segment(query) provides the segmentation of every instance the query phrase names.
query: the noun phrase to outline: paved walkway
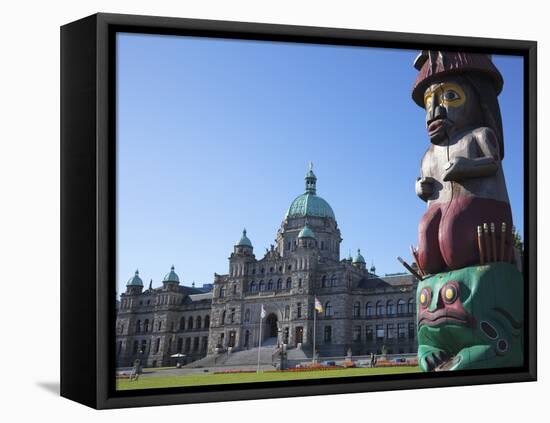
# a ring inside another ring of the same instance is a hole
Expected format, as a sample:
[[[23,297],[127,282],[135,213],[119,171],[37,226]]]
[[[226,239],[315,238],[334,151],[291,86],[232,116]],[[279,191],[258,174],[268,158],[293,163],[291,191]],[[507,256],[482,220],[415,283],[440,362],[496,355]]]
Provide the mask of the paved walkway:
[[[247,366],[237,365],[222,366],[199,368],[181,368],[155,369],[153,368],[145,369],[139,378],[175,376],[180,376],[192,374],[206,374],[213,373],[217,371],[238,370],[247,370],[256,371],[256,365]],[[260,370],[274,370],[273,365],[260,364]]]

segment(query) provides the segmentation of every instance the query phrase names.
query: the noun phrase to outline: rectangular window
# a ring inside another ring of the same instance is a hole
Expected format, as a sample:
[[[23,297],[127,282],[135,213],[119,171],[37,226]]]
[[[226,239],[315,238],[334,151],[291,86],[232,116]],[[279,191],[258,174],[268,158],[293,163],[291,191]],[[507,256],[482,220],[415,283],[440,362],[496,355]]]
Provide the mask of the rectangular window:
[[[408,335],[409,339],[414,339],[416,335],[416,333],[415,324],[412,322],[408,324]]]
[[[404,339],[406,335],[405,328],[405,323],[398,323],[398,338],[400,339]]]
[[[376,336],[377,340],[384,339],[385,337],[385,333],[384,326],[382,325],[376,325]]]
[[[387,338],[390,339],[394,339],[395,337],[395,325],[392,323],[388,324],[387,325]]]
[[[324,329],[324,342],[328,344],[331,343],[332,339],[332,330],[331,326],[326,326]]]
[[[356,342],[360,342],[361,340],[361,333],[362,329],[361,326],[354,326],[353,335],[353,341]]]
[[[234,323],[235,315],[235,308],[231,308],[230,311],[230,323]]]
[[[373,329],[372,325],[367,325],[366,328],[366,340],[368,341],[372,341],[374,337],[373,330]]]
[[[302,316],[302,303],[297,303],[297,318],[301,318]]]

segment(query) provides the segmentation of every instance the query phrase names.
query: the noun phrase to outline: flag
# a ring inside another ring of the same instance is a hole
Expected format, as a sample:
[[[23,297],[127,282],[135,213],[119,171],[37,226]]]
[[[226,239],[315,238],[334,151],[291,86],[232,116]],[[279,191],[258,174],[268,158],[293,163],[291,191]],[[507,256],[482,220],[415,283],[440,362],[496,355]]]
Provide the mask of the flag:
[[[323,311],[323,307],[321,303],[318,298],[315,297],[315,303],[314,307],[317,312],[322,313]]]
[[[261,311],[260,316],[262,319],[266,316],[266,312],[263,303],[261,306]]]

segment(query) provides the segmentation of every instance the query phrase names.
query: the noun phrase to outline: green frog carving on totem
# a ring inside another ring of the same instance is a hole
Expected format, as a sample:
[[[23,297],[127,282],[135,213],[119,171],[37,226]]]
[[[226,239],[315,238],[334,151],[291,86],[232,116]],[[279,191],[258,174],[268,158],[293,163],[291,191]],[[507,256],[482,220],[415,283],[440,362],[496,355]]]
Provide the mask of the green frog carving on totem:
[[[419,282],[417,293],[418,351],[419,366],[424,371],[457,370],[521,366],[523,362],[523,302],[517,299],[523,297],[523,277],[515,265],[508,263],[492,263],[484,266],[473,266],[434,275]]]

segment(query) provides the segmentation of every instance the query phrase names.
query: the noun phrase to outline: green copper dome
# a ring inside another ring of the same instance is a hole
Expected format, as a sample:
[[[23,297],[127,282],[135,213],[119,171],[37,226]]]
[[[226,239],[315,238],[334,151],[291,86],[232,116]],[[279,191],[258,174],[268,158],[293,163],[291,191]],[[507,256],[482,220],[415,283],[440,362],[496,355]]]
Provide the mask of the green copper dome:
[[[249,238],[247,237],[247,233],[246,229],[243,229],[242,236],[238,242],[237,242],[236,246],[247,246],[252,248],[253,247],[251,242]]]
[[[315,238],[314,232],[307,226],[307,223],[301,230],[299,233],[298,238]]]
[[[313,165],[310,162],[310,166],[305,178],[306,184],[306,192],[294,199],[286,213],[285,218],[294,217],[306,217],[308,216],[330,218],[335,220],[335,215],[331,207],[326,200],[316,195],[316,177],[312,170]]]
[[[366,264],[366,262],[364,258],[361,254],[360,249],[357,250],[357,255],[354,257],[353,262],[354,263],[359,263]]]
[[[127,285],[128,286],[139,286],[143,287],[143,282],[141,278],[139,276],[139,272],[137,269],[134,276],[128,280]]]
[[[175,268],[172,264],[171,271],[167,274],[166,274],[163,280],[165,282],[179,283],[179,277],[174,270]]]

